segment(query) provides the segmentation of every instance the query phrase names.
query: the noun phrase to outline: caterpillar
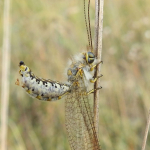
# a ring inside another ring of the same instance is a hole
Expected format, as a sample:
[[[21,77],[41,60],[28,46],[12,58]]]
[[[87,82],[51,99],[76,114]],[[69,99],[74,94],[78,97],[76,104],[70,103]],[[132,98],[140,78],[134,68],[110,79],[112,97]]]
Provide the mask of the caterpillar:
[[[18,78],[15,84],[18,85],[22,86],[24,89],[31,97],[36,98],[40,100],[47,101],[53,101],[58,100],[65,96],[69,91],[70,93],[70,84],[66,84],[55,81],[48,79],[46,79],[40,78],[35,75],[34,74],[28,66],[27,67],[23,61],[20,61],[19,66],[20,68],[19,73],[21,77],[21,83]]]

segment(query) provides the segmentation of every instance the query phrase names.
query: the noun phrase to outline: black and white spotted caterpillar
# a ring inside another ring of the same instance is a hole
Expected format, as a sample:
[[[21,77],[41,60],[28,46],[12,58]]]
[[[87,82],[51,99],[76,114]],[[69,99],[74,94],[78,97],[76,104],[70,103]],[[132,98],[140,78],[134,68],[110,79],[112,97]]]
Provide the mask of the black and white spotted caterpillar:
[[[65,84],[55,81],[49,80],[51,79],[46,79],[40,78],[34,75],[34,74],[28,66],[27,67],[23,61],[20,61],[19,66],[20,68],[19,73],[21,76],[21,83],[17,78],[16,85],[22,86],[25,90],[31,97],[36,98],[40,100],[47,101],[52,101],[60,99],[70,91],[70,86],[69,84]]]

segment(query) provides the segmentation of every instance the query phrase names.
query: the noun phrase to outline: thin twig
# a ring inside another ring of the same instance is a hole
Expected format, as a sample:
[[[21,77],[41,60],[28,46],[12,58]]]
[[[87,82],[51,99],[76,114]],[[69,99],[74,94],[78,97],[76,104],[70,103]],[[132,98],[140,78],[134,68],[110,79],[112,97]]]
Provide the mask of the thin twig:
[[[9,94],[9,80],[10,62],[10,40],[9,23],[9,18],[10,4],[10,0],[5,0],[4,3],[4,7],[3,22],[4,20],[3,27],[4,31],[3,40],[2,60],[2,74],[1,97],[1,150],[6,150],[7,148],[7,128],[8,116],[8,112]]]
[[[145,150],[145,148],[147,140],[148,133],[150,124],[150,109],[149,111],[148,118],[146,127],[143,141],[142,148],[141,150]]]
[[[101,61],[102,53],[102,39],[103,23],[103,10],[104,0],[95,0],[95,6],[96,12],[95,17],[96,15],[95,20],[96,18],[95,25],[95,51],[96,57],[97,57],[99,61]],[[97,89],[94,94],[94,117],[95,127],[98,134],[99,117],[99,92]],[[100,74],[101,65],[99,65],[96,70],[95,76],[97,77],[101,75]],[[100,82],[98,79],[94,86],[94,90],[95,89],[99,87],[100,87]]]

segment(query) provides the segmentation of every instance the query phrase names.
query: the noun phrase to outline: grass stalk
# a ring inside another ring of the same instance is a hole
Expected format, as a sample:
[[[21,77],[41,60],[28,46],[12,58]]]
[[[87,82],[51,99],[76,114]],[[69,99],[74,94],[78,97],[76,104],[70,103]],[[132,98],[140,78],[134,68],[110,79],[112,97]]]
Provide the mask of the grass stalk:
[[[95,0],[95,52],[96,56],[99,60],[100,61],[101,61],[102,53],[102,40],[103,24],[103,12],[104,0]],[[100,100],[99,96],[99,92],[97,89],[94,94],[94,117],[95,127],[98,134],[99,117],[99,100]],[[97,65],[99,66],[96,68],[95,77],[100,76],[101,65]],[[95,82],[94,89],[95,89],[99,87],[100,87],[100,80],[98,80]]]
[[[7,148],[7,136],[8,118],[8,113],[9,95],[9,84],[10,60],[10,40],[9,23],[9,18],[10,4],[10,0],[5,0],[4,3],[3,20],[3,40],[2,57],[2,73],[1,94],[1,150],[6,150]]]
[[[150,109],[149,111],[148,118],[146,127],[143,141],[142,148],[141,150],[145,150],[147,139],[149,129],[150,123]]]

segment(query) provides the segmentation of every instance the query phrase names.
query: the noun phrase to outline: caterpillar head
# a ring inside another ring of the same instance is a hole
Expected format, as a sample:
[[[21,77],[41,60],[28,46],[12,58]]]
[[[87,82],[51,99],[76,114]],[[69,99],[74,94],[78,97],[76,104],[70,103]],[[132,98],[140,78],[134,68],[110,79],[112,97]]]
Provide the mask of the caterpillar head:
[[[19,66],[20,67],[19,74],[22,76],[29,73],[30,72],[30,68],[26,66],[24,62],[22,61],[20,61]]]
[[[95,59],[95,55],[91,52],[87,52],[82,54],[84,55],[83,60],[84,58],[87,64],[92,64],[93,63]]]

